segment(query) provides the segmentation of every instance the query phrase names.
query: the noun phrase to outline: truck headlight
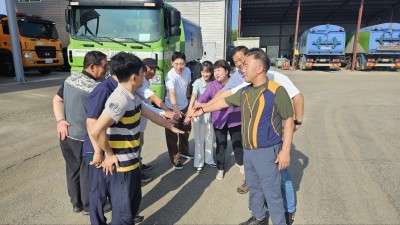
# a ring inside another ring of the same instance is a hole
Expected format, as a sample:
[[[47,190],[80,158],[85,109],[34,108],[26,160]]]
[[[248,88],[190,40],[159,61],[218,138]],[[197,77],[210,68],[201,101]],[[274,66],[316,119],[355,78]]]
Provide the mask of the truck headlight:
[[[154,76],[153,79],[150,80],[150,84],[153,85],[161,85],[161,75],[158,75],[158,74]]]
[[[59,58],[62,59],[63,57],[63,53],[61,51],[59,54]]]
[[[30,52],[28,52],[24,54],[24,57],[27,58],[34,58],[32,53]]]

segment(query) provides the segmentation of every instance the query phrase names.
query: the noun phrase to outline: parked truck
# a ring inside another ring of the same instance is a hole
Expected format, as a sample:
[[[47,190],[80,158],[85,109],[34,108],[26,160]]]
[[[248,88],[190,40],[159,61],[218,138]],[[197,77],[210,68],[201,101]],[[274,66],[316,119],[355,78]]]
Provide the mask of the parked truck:
[[[298,41],[299,54],[297,57],[297,61],[300,69],[304,70],[308,70],[314,67],[320,67],[337,68],[341,66],[341,60],[344,56],[346,35],[344,28],[336,25],[329,24],[325,24],[312,27],[304,31],[300,37]]]
[[[400,23],[384,23],[376,25],[361,28],[359,34],[359,43],[357,47],[357,53],[355,70],[370,70],[377,67],[384,67],[395,70],[400,68]],[[355,33],[348,36],[345,51],[347,60],[351,61],[353,54]]]
[[[24,70],[37,70],[43,74],[47,74],[54,70],[63,66],[64,62],[61,43],[58,38],[58,34],[56,28],[55,23],[52,21],[41,19],[40,16],[28,16],[22,13],[17,13],[18,35],[21,51],[22,61]],[[5,15],[0,15],[0,74],[3,74],[7,76],[14,76],[14,67],[10,33],[8,23],[8,17]]]
[[[186,53],[187,65],[194,72],[193,79],[199,74],[199,60],[202,58],[203,52],[201,28],[197,25],[181,17],[180,12],[175,8],[161,0],[104,0],[100,1],[92,0],[69,0],[69,5],[66,11],[66,15],[67,29],[70,34],[70,43],[68,47],[68,59],[71,66],[71,70],[82,70],[84,56],[88,51],[97,50],[104,52],[109,58],[121,51],[132,53],[142,59],[150,57],[156,59],[159,68],[156,72],[156,76],[150,81],[151,85],[151,89],[155,91],[158,96],[164,99],[165,93],[164,77],[172,66],[171,61],[171,56],[174,51],[180,51]]]

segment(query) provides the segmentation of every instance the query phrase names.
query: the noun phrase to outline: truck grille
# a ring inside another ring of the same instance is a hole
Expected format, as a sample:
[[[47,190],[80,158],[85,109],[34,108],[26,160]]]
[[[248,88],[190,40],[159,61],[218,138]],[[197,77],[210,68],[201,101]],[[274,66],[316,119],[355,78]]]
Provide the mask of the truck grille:
[[[51,46],[36,46],[35,49],[35,51],[38,57],[41,58],[55,58],[56,56],[56,48]]]

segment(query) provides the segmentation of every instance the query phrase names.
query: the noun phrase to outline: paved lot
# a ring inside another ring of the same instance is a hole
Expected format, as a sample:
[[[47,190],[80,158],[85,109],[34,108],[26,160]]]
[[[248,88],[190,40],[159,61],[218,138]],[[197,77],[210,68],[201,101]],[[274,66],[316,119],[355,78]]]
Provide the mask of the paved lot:
[[[380,71],[364,72],[343,71],[285,71],[302,91],[305,97],[305,118],[301,129],[295,134],[292,153],[291,171],[298,203],[295,224],[400,224],[400,156],[399,147],[400,107],[400,73]],[[56,137],[54,117],[52,113],[52,97],[68,74],[59,72],[44,76],[33,73],[27,76],[29,82],[22,84],[13,83],[11,78],[0,78],[0,224],[89,224],[89,218],[80,214],[74,214],[67,195],[65,180],[65,166]],[[215,180],[216,169],[207,167],[202,174],[196,174],[191,161],[185,161],[184,170],[174,171],[169,164],[163,129],[149,122],[145,135],[144,162],[154,165],[155,169],[147,173],[154,179],[143,187],[143,197],[140,214],[146,217],[142,224],[237,224],[247,219],[250,215],[247,209],[248,195],[236,194],[236,187],[240,185],[242,177],[234,163],[231,147],[227,156],[228,166],[225,179],[221,181]],[[193,151],[193,141],[191,137],[191,151]]]

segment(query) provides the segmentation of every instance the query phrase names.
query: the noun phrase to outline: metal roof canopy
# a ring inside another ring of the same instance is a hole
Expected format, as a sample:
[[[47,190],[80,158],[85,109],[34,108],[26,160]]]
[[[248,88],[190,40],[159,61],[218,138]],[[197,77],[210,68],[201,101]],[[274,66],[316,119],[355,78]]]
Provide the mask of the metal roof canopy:
[[[241,0],[241,25],[254,25],[277,24],[294,24],[296,21],[298,0]],[[322,23],[352,23],[356,24],[358,19],[358,13],[360,6],[360,0],[301,0],[300,23],[310,21]],[[400,7],[400,0],[364,0],[364,6],[362,22],[363,24],[367,24],[371,21],[383,18],[393,17],[392,13],[393,9]]]
[[[353,24],[357,21],[357,25],[356,38],[351,69],[354,71],[356,54],[356,46],[358,39],[359,32],[361,24],[369,25],[369,21],[399,22],[400,18],[397,14],[393,15],[396,9],[400,8],[400,0],[381,0],[378,2],[375,0],[240,0],[239,7],[239,20],[238,35],[241,36],[241,26],[252,25],[263,25],[278,24],[281,26],[284,24],[296,24],[295,38],[293,51],[297,50],[297,41],[299,22],[304,23],[311,22],[318,23]],[[293,53],[292,68],[296,69],[295,55]]]

